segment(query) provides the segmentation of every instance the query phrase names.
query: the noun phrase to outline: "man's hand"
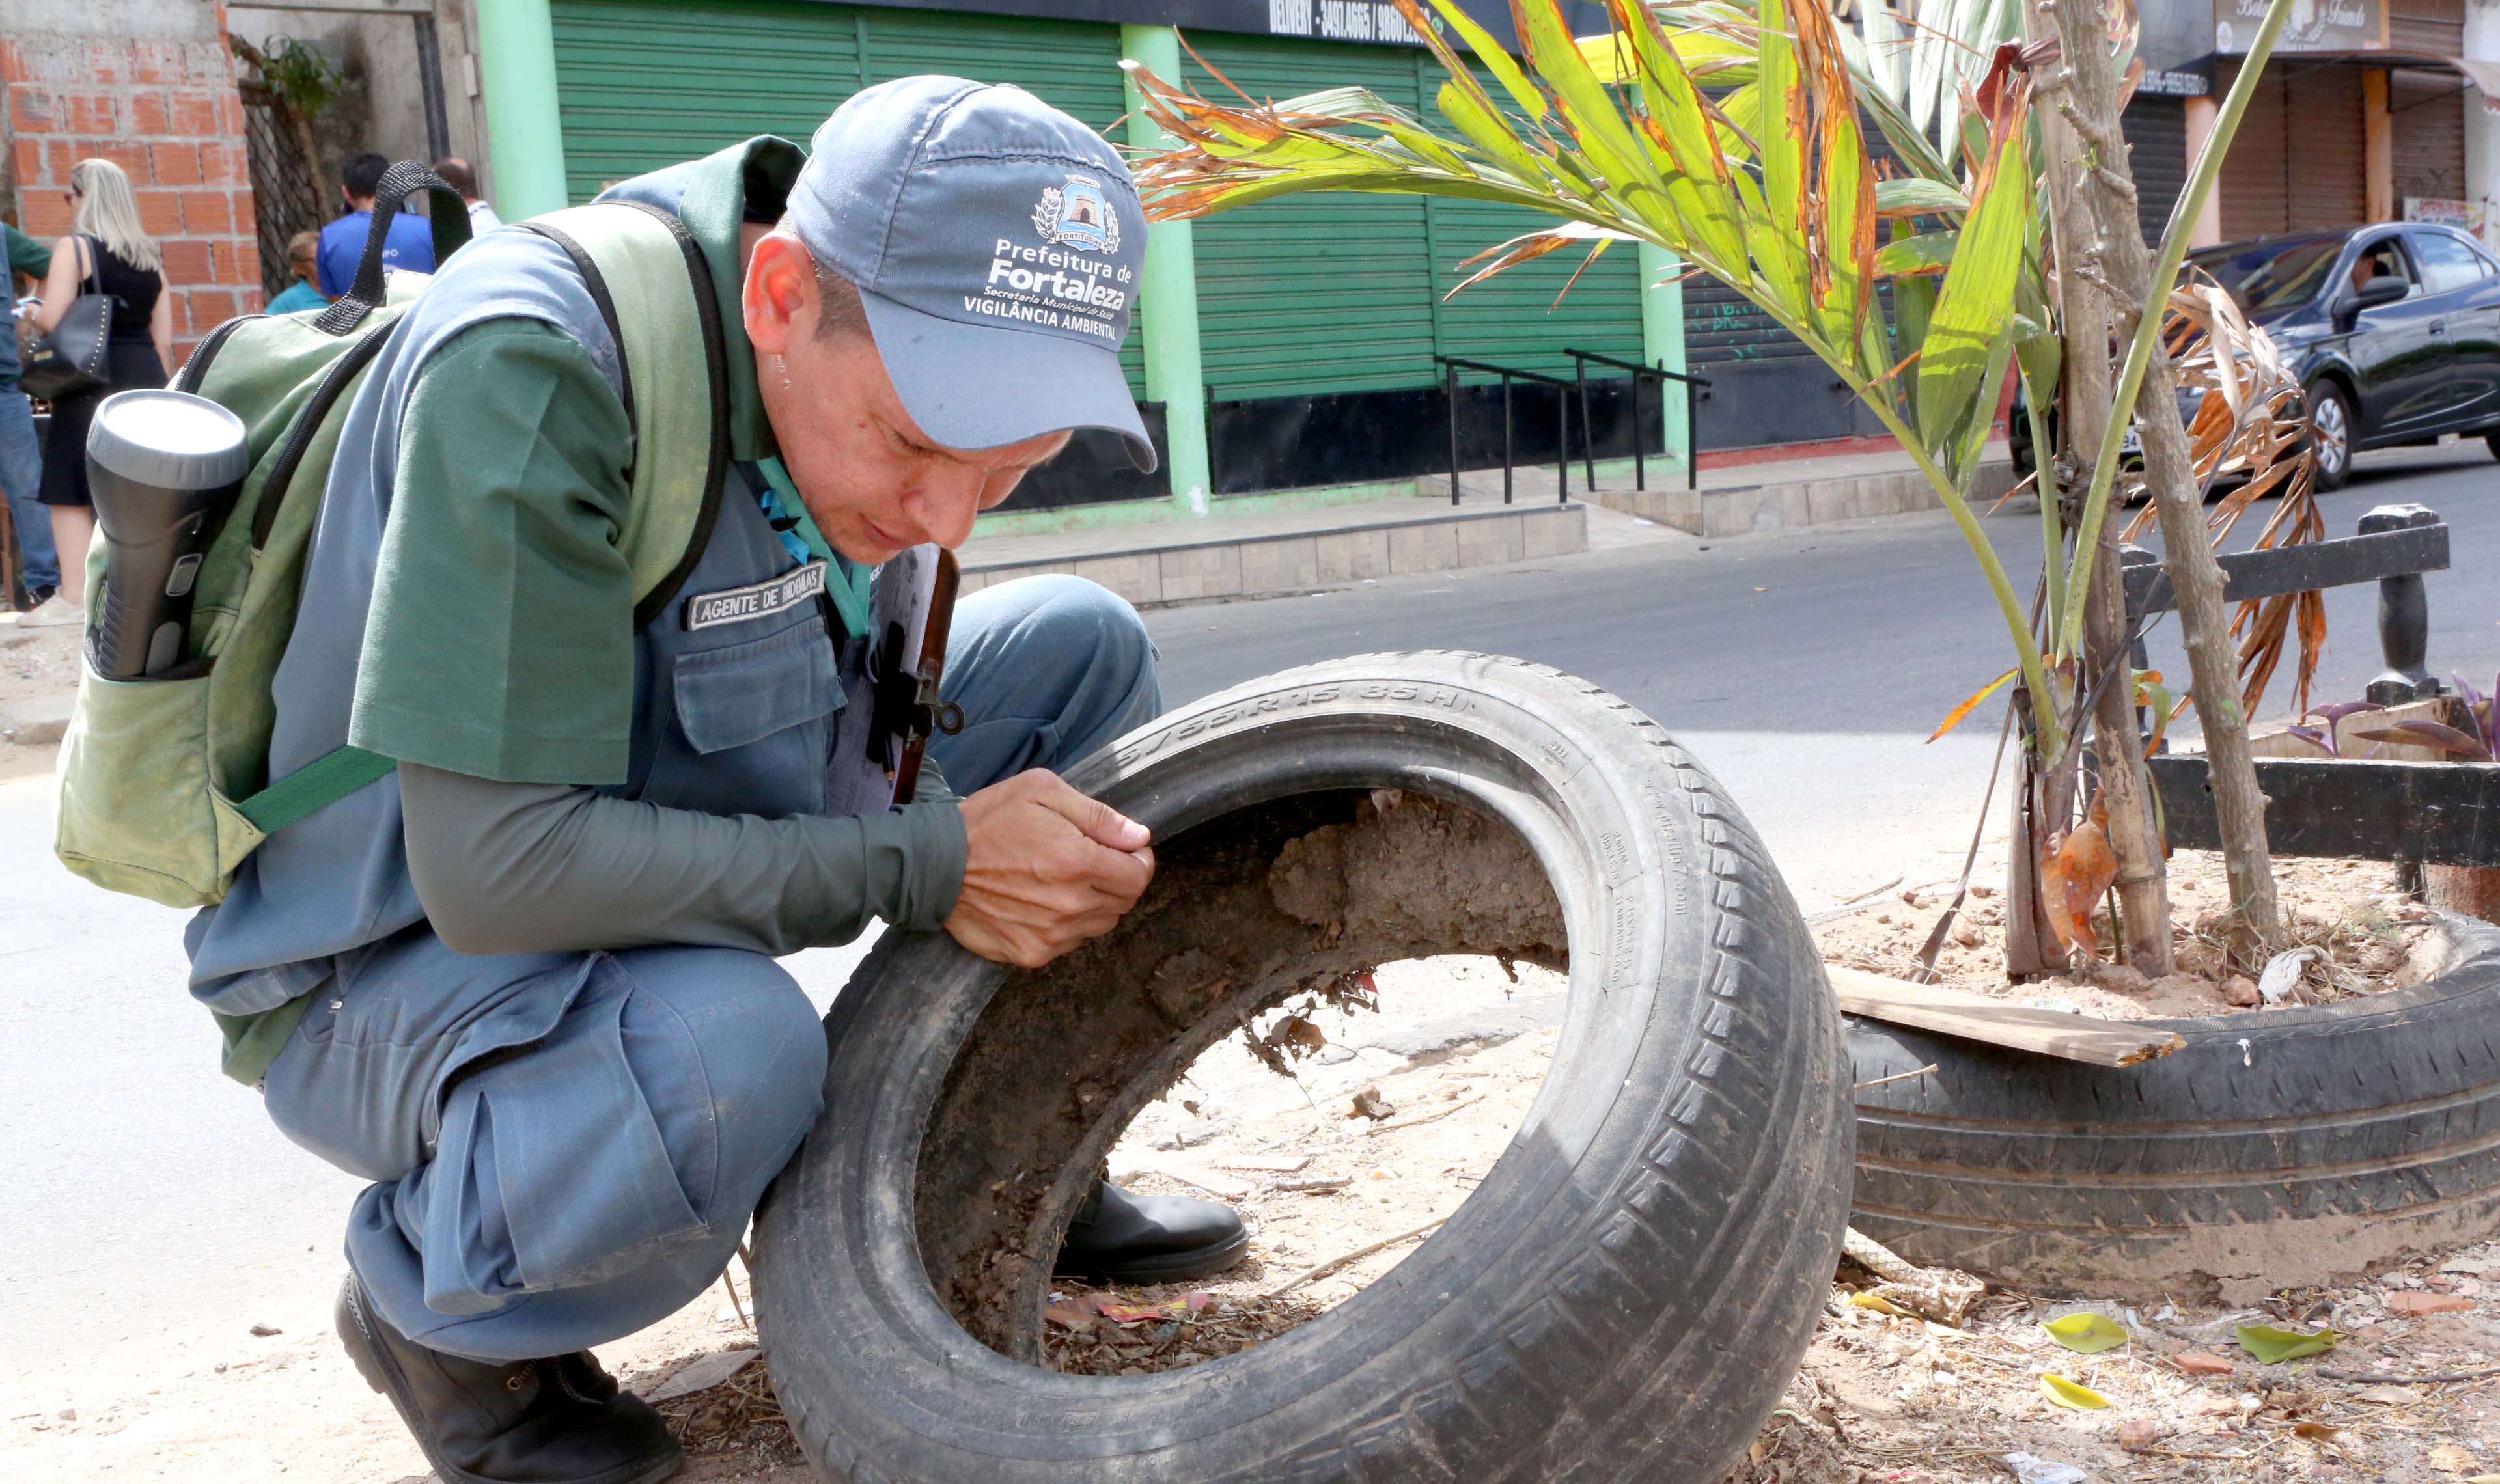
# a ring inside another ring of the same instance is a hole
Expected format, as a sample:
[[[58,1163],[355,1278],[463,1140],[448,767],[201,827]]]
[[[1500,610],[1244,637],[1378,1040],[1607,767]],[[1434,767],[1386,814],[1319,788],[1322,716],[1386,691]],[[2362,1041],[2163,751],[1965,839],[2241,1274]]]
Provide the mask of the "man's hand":
[[[967,868],[955,910],[942,924],[961,945],[985,958],[1029,969],[1041,967],[1083,940],[1108,932],[1142,894],[1155,870],[1148,829],[1073,789],[1049,770],[1035,769],[973,793],[961,806],[968,842]]]

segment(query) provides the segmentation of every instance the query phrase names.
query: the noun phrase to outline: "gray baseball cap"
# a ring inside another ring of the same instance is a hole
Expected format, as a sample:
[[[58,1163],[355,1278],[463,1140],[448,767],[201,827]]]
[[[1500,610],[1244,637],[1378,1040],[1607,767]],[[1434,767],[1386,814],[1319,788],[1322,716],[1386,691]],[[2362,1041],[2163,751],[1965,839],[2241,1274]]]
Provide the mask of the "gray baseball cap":
[[[951,448],[988,448],[1065,429],[1099,428],[1125,435],[1136,467],[1151,472],[1157,460],[1118,361],[1142,277],[1146,226],[1134,180],[1105,139],[1020,88],[921,75],[879,84],[854,95],[820,127],[788,202],[789,220],[819,265],[857,285],[884,366],[908,412],[926,434]]]

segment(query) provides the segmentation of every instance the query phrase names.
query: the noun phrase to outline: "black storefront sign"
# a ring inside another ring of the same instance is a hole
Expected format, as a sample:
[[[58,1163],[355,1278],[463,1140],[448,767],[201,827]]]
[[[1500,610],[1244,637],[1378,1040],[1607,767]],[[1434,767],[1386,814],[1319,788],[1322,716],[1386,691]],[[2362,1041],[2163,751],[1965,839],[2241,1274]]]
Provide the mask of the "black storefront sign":
[[[1424,45],[1391,0],[944,0],[942,8],[953,12],[1111,23],[1166,25],[1179,28],[1415,48]],[[1519,49],[1508,0],[1461,0],[1462,8],[1506,47]],[[1562,9],[1575,35],[1597,34],[1608,28],[1604,5],[1589,0],[1562,0]],[[931,8],[914,0],[843,0],[889,9],[918,10]]]

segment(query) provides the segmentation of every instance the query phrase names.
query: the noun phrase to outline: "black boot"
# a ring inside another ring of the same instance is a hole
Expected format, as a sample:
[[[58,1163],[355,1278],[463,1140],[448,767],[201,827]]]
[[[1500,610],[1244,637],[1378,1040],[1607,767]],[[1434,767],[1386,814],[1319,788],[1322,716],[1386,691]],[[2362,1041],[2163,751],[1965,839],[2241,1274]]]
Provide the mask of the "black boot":
[[[1223,1204],[1178,1197],[1135,1195],[1098,1179],[1071,1223],[1053,1270],[1057,1274],[1101,1282],[1152,1283],[1183,1281],[1217,1273],[1240,1261],[1249,1237],[1237,1213]]]
[[[343,1285],[336,1308],[336,1327],[351,1360],[372,1388],[388,1396],[444,1484],[656,1484],[681,1470],[684,1456],[658,1413],[639,1398],[621,1391],[587,1351],[551,1359],[494,1365],[429,1350],[395,1333],[375,1312],[352,1273]]]

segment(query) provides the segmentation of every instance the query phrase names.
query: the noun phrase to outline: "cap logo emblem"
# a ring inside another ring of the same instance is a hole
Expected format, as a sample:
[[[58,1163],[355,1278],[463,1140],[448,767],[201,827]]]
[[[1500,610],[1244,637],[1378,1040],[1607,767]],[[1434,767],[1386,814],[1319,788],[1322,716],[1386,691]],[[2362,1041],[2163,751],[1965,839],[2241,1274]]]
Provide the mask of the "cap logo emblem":
[[[1117,216],[1097,180],[1081,174],[1069,174],[1066,186],[1044,187],[1032,218],[1042,241],[1088,251],[1117,252],[1121,241]]]

